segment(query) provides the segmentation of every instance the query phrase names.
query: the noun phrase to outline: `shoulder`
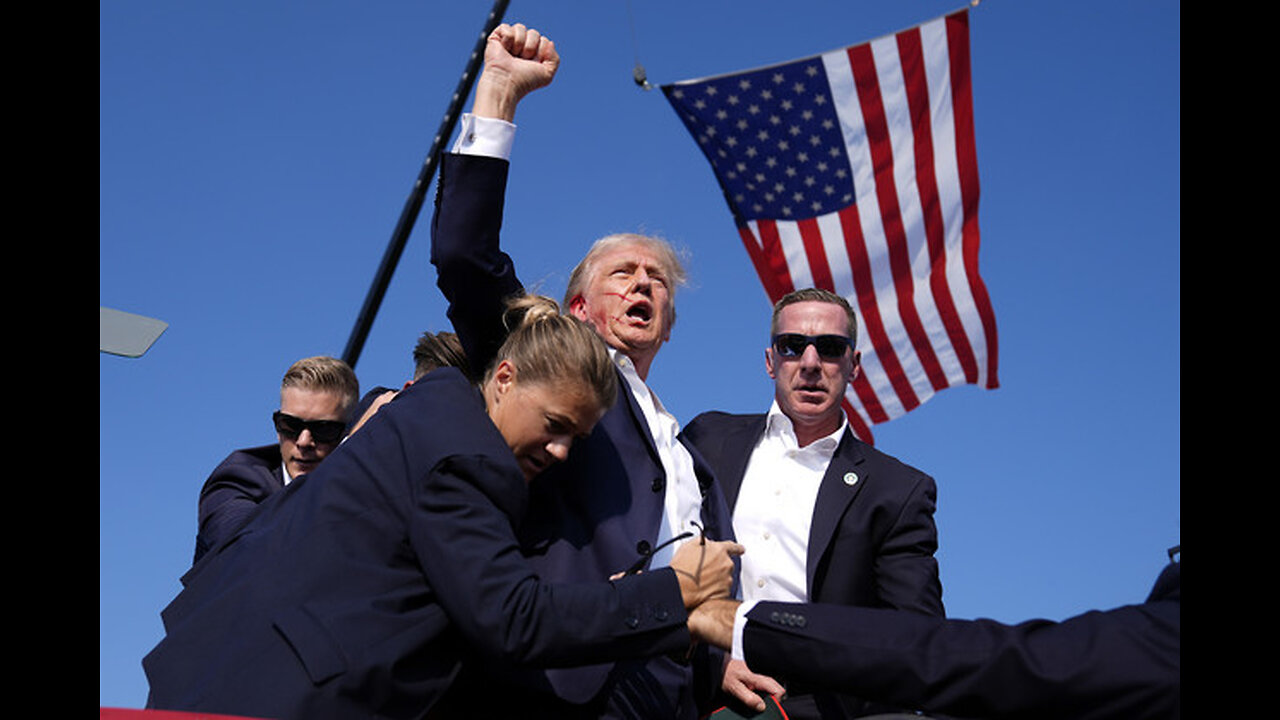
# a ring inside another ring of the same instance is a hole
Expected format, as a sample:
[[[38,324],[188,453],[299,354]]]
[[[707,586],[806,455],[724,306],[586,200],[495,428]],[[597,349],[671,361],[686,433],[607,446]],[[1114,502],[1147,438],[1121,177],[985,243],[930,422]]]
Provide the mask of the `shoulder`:
[[[200,495],[202,504],[207,497],[225,490],[230,490],[238,494],[267,495],[284,485],[280,470],[282,463],[278,444],[235,450],[212,471],[202,487]]]
[[[387,421],[399,428],[398,434],[405,438],[416,437],[422,441],[434,440],[437,446],[468,448],[476,446],[487,448],[493,445],[493,437],[498,433],[487,416],[480,392],[458,368],[446,367],[432,371],[397,394],[396,398],[379,411],[379,415],[386,413]],[[478,432],[479,428],[490,428],[490,433]]]
[[[684,433],[692,439],[705,436],[748,429],[762,423],[764,414],[735,414],[719,411],[709,411],[697,415],[684,429]]]
[[[928,495],[936,494],[936,483],[930,475],[915,467],[854,437],[851,430],[847,429],[840,445],[837,449],[837,453],[862,465],[869,471],[907,492],[917,487]]]
[[[234,450],[215,468],[212,475],[235,473],[258,470],[273,471],[282,464],[279,446],[275,444]]]

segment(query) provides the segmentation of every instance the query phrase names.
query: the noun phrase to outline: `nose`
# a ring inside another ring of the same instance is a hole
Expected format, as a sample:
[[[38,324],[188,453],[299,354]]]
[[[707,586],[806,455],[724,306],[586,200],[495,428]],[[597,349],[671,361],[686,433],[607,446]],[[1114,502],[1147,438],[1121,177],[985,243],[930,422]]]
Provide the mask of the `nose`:
[[[565,461],[572,443],[572,438],[567,436],[553,438],[546,446],[547,451],[557,462],[561,462]]]
[[[822,361],[815,345],[811,343],[806,346],[800,358],[801,367],[805,369],[813,369],[821,367]]]
[[[635,291],[639,292],[648,293],[651,287],[652,279],[643,267],[638,267],[632,275],[632,284]]]
[[[304,428],[298,436],[296,443],[297,446],[302,447],[308,447],[316,445],[316,443],[309,429]]]

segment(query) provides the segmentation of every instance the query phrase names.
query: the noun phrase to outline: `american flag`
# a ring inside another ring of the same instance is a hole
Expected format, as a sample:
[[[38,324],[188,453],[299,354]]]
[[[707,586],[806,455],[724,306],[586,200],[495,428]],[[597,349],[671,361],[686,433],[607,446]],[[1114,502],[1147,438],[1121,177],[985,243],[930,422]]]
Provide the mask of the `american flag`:
[[[998,388],[996,327],[986,288],[978,273],[978,186],[970,84],[967,9],[898,33],[821,55],[739,73],[664,85],[662,90],[713,166],[749,256],[772,303],[796,288],[821,287],[846,296],[859,316],[858,350],[862,353],[862,372],[846,393],[845,411],[856,435],[871,442],[870,426],[906,414],[943,388],[962,383]]]

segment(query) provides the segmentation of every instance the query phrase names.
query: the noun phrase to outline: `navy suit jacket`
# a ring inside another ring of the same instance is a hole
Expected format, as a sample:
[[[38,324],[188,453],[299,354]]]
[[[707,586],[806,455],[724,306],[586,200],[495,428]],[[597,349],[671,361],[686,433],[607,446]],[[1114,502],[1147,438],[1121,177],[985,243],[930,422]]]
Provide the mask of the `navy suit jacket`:
[[[902,612],[831,605],[761,602],[749,612],[742,643],[747,664],[761,672],[785,672],[815,684],[890,703],[922,707],[929,711],[996,720],[1031,717],[1040,720],[1168,720],[1180,717],[1180,562],[1165,567],[1145,603],[1104,611],[1091,611],[1060,622],[1033,620],[1010,626],[991,620],[949,620]]]
[[[575,443],[566,462],[554,466],[530,483],[530,509],[519,531],[522,549],[542,577],[561,582],[594,581],[627,569],[651,548],[658,537],[667,480],[645,419],[621,375],[618,397],[588,437]],[[524,291],[509,256],[500,249],[499,241],[508,164],[505,160],[445,153],[442,159],[432,230],[431,261],[438,269],[438,284],[449,302],[448,315],[477,377],[496,354],[507,334],[502,322],[505,299]],[[525,717],[563,716],[578,709],[591,716],[602,714],[601,703],[626,704],[629,710],[612,710],[623,717],[694,718],[719,684],[719,655],[690,664],[666,658],[631,664],[604,664],[564,670],[537,671],[515,668],[475,669],[475,692],[497,693],[511,699]],[[709,539],[733,538],[725,501],[705,462],[691,449],[703,501],[701,520]]]
[[[933,519],[936,503],[936,486],[933,478],[859,441],[846,429],[821,481],[812,516],[806,566],[808,599],[813,602],[908,610],[928,615],[944,615],[937,561],[937,530]],[[699,450],[713,468],[730,508],[734,507],[752,451],[767,427],[765,414],[734,415],[720,412],[702,413],[684,428],[683,436]],[[888,708],[868,708],[862,700],[825,693],[813,697],[800,681],[788,682],[789,694],[782,705],[793,718],[840,718]],[[776,679],[786,682],[790,679],[785,672]]]
[[[216,467],[201,489],[198,506],[198,529],[193,564],[198,561],[212,548],[224,541],[246,522],[249,517],[266,498],[285,487],[283,480],[283,464],[278,443],[235,451]],[[347,426],[353,425],[376,398],[392,389],[383,387],[376,387],[367,392],[351,412]]]
[[[509,661],[568,664],[679,651],[689,647],[686,617],[675,574],[669,568],[617,581],[555,587],[540,579],[520,553],[513,529],[526,507],[525,478],[500,434],[487,417],[480,396],[457,369],[435,371],[400,394],[311,473],[272,496],[236,535],[213,550],[183,578],[185,588],[162,614],[167,635],[142,662],[152,687],[148,707],[276,718],[421,718],[451,683],[464,652],[487,654]]]
[[[216,467],[201,489],[198,505],[198,529],[193,562],[197,562],[212,548],[224,541],[246,522],[248,518],[267,497],[284,488],[282,462],[278,444],[235,450]]]

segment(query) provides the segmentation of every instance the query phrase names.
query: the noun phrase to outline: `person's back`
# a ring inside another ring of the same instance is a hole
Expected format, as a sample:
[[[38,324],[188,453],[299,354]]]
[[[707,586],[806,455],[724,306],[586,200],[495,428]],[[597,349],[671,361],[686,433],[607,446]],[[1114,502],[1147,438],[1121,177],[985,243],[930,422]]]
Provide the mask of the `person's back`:
[[[453,674],[458,651],[434,586],[417,580],[432,557],[410,550],[411,512],[422,499],[406,468],[435,468],[444,457],[482,455],[502,439],[482,416],[477,394],[464,379],[443,374],[401,394],[409,396],[394,413],[385,408],[370,422],[383,427],[354,435],[318,469],[263,502],[250,520],[183,579],[184,591],[162,614],[168,636],[144,662],[152,689],[149,706],[170,709],[200,709],[268,717],[350,717],[368,709],[345,698],[387,695],[428,698],[441,693]],[[491,484],[485,494],[514,518],[523,507],[524,487],[518,468],[511,462],[480,478]],[[416,717],[421,709],[385,708],[386,717]],[[451,557],[448,537],[432,543],[443,557]],[[387,453],[388,438],[413,438]],[[446,410],[456,421],[438,422]],[[277,642],[276,632],[289,642]]]

